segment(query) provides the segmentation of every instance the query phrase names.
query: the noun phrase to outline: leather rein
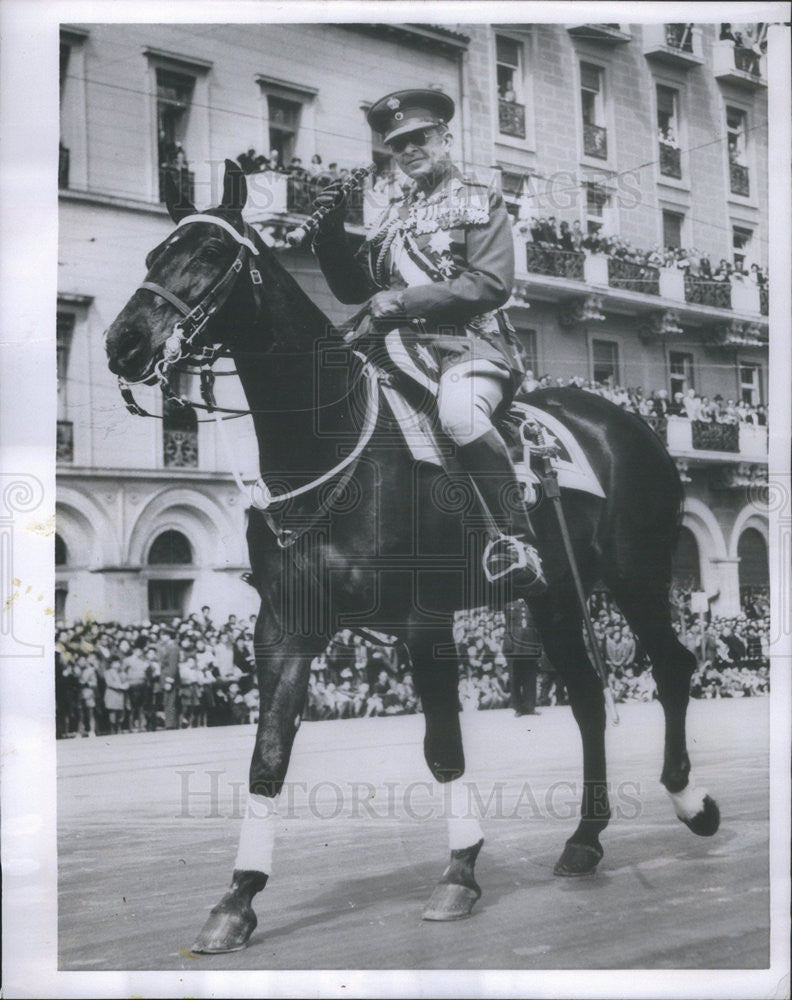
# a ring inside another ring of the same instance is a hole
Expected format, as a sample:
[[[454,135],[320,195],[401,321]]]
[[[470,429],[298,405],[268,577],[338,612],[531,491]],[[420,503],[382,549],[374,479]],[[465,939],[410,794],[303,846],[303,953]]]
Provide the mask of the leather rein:
[[[365,421],[358,441],[349,454],[327,472],[298,488],[274,496],[261,476],[247,485],[237,470],[241,467],[224,427],[223,413],[244,416],[252,415],[252,411],[217,407],[213,391],[215,376],[211,366],[223,349],[221,345],[198,344],[198,340],[212,318],[227,301],[247,262],[256,297],[261,295],[263,283],[260,272],[249,255],[258,256],[259,252],[252,237],[253,232],[246,222],[241,234],[226,219],[206,214],[191,214],[181,220],[176,228],[198,222],[220,226],[240,244],[236,257],[228,269],[195,306],[191,307],[175,294],[155,282],[144,281],[137,288],[149,291],[168,302],[183,316],[175,324],[163,347],[163,356],[155,365],[153,373],[136,381],[118,377],[119,388],[127,408],[133,415],[155,417],[135,401],[131,386],[150,383],[154,377],[167,400],[181,406],[202,409],[213,416],[224,448],[233,461],[232,474],[239,489],[251,505],[262,512],[280,547],[290,547],[315,524],[346,486],[354,472],[357,460],[373,434],[379,413],[379,384],[381,372],[359,351],[352,351],[363,363],[362,373],[368,384]],[[343,476],[323,499],[314,515],[297,530],[284,529],[267,509],[274,504],[287,501],[323,485],[341,472]],[[204,403],[194,402],[173,392],[170,382],[170,373],[178,363],[200,364],[200,390]]]

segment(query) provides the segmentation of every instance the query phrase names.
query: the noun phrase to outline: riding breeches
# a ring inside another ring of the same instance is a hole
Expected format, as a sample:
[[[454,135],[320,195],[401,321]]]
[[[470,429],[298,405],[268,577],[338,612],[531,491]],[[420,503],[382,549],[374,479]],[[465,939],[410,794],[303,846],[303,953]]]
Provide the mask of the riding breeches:
[[[440,379],[437,406],[439,419],[443,430],[456,445],[467,445],[493,429],[492,417],[504,398],[509,383],[498,375],[471,371],[462,365],[456,365],[443,372]]]

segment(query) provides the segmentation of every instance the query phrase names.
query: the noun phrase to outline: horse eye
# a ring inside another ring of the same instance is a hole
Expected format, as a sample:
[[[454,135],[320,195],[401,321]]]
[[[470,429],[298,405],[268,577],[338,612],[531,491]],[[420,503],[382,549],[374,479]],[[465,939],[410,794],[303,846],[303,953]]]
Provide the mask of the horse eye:
[[[206,260],[215,260],[222,255],[225,249],[222,243],[218,241],[212,241],[204,245],[198,253],[198,258]]]

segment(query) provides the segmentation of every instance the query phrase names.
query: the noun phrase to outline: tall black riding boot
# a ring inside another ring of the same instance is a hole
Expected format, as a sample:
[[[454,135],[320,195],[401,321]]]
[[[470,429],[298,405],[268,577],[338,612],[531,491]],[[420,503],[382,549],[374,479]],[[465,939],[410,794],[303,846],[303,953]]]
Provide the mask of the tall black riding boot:
[[[457,456],[465,472],[469,474],[494,520],[501,536],[489,544],[484,559],[484,571],[490,581],[509,576],[515,584],[527,592],[538,593],[546,589],[546,583],[527,512],[521,500],[521,488],[505,444],[495,430],[490,430],[470,443],[457,448]]]

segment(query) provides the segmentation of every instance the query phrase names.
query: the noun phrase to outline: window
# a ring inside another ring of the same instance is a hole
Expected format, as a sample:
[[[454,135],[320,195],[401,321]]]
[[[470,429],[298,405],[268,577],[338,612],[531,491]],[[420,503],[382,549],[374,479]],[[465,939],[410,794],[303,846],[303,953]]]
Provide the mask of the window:
[[[501,189],[508,213],[514,221],[520,218],[521,202],[525,195],[527,175],[501,170]]]
[[[607,134],[605,126],[605,115],[603,85],[603,72],[600,67],[587,63],[580,63],[581,91],[581,111],[582,115],[584,155],[602,159],[607,159]]]
[[[170,173],[185,201],[192,203],[194,199],[193,176],[189,169],[187,142],[191,103],[195,82],[194,76],[159,67],[156,71],[157,97],[157,124],[159,180],[159,199],[164,202],[164,186],[166,174]]]
[[[694,387],[694,371],[692,354],[672,351],[669,355],[669,380],[670,394],[672,401],[677,393],[685,393],[687,389]]]
[[[753,234],[752,230],[734,225],[732,231],[733,263],[738,270],[745,270],[750,259]]]
[[[55,621],[65,621],[66,615],[66,605],[68,593],[68,587],[62,584],[56,585],[54,596],[55,600],[54,613]]]
[[[681,178],[681,158],[679,138],[679,96],[678,91],[663,85],[657,85],[656,89],[657,109],[657,125],[659,148],[660,171],[662,175]]]
[[[277,151],[280,165],[288,165],[295,154],[296,143],[302,106],[300,102],[292,101],[279,97],[268,95],[267,99],[268,109],[270,151]]]
[[[682,245],[682,230],[684,218],[682,214],[675,212],[662,210],[663,244],[663,248],[680,248]]]
[[[585,184],[586,198],[586,222],[588,235],[594,235],[607,226],[610,203],[610,194],[604,186],[595,182],[589,182]]]
[[[163,456],[165,468],[196,468],[199,463],[197,418],[195,410],[190,406],[184,406],[167,399],[163,406]],[[170,384],[175,394],[185,396],[189,395],[187,379],[182,373],[172,372]]]
[[[148,558],[148,565],[162,565],[191,564],[193,559],[191,546],[189,540],[180,532],[173,530],[168,530],[157,536],[150,548]]]
[[[734,107],[726,107],[727,143],[731,193],[744,197],[748,197],[750,193],[750,182],[748,162],[747,123],[747,116],[745,111]]]
[[[148,585],[148,617],[152,622],[167,621],[175,617],[184,617],[192,584],[191,580],[149,580]]]
[[[68,375],[69,359],[76,319],[74,313],[58,311],[56,317],[56,358],[57,380],[57,416],[58,422],[68,420]]]
[[[684,526],[680,528],[678,543],[673,558],[673,578],[675,583],[684,589],[696,591],[700,590],[700,560],[698,543],[694,534],[689,528]]]
[[[538,363],[537,340],[536,331],[532,329],[518,328],[516,329],[520,352],[526,371],[533,372],[534,376],[538,376]]]
[[[498,35],[496,39],[496,67],[498,94],[500,100],[510,102],[523,101],[523,78],[522,69],[523,47],[521,43],[510,38]]]
[[[89,33],[79,28],[62,26],[60,33],[59,66],[59,103],[60,121],[58,175],[58,188],[84,188],[87,183],[87,145],[86,122],[85,61],[84,43]]]
[[[619,346],[616,342],[601,340],[592,340],[592,377],[595,382],[613,386],[619,383]]]
[[[741,534],[738,543],[739,573],[739,584],[741,589],[753,587],[767,587],[769,582],[769,567],[767,546],[763,536],[756,528],[747,528]]]
[[[739,394],[742,401],[750,405],[758,405],[762,403],[761,392],[761,368],[760,364],[744,363],[739,366]]]

